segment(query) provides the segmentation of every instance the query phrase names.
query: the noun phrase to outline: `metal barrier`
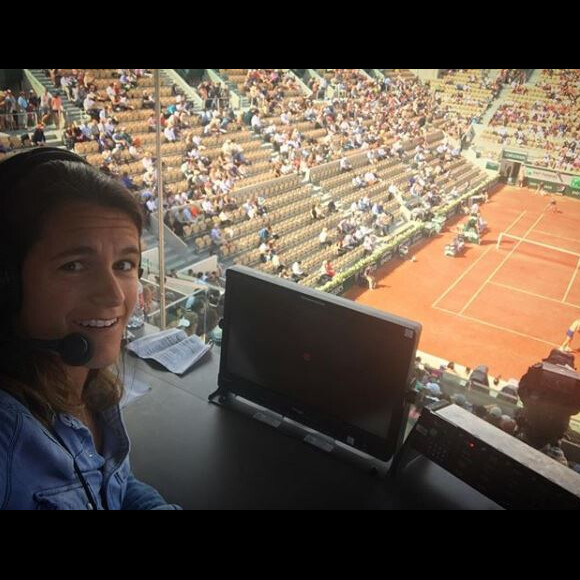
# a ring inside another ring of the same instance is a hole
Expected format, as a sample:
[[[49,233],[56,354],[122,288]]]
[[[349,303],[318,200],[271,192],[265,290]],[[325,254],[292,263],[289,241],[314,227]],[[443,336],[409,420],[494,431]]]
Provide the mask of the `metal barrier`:
[[[230,101],[229,97],[209,97],[204,100],[204,110],[216,110],[220,111],[229,107],[229,101]]]
[[[14,113],[8,113],[0,114],[0,131],[7,131],[26,130],[29,128],[34,128],[39,121],[39,112],[16,112]]]

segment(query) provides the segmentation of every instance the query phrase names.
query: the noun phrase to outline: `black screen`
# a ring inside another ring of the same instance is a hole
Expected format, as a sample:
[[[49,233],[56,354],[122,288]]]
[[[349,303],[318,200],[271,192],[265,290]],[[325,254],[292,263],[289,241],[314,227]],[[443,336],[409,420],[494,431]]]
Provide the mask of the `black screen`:
[[[227,271],[226,302],[220,379],[226,379],[231,390],[272,408],[278,412],[311,426],[326,434],[377,456],[391,456],[402,421],[403,399],[420,332],[420,325],[361,305],[250,270],[236,267]]]

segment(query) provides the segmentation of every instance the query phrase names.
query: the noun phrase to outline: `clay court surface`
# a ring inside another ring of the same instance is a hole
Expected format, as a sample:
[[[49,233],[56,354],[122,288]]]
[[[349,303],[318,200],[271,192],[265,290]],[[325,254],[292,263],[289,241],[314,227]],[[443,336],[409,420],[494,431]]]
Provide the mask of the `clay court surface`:
[[[419,349],[436,356],[472,367],[487,363],[493,376],[520,378],[530,365],[546,357],[551,349],[560,345],[571,322],[580,317],[580,201],[555,195],[557,212],[548,207],[550,198],[528,190],[505,186],[500,191],[492,195],[488,203],[481,206],[481,214],[490,227],[482,237],[481,245],[466,244],[466,251],[460,257],[445,257],[443,247],[453,239],[456,225],[464,221],[464,217],[454,219],[440,235],[423,241],[411,250],[417,261],[394,259],[378,272],[378,287],[373,291],[353,289],[346,296],[368,305],[419,321],[423,326]],[[496,243],[501,232],[505,232],[527,241],[505,239],[498,250]],[[580,347],[580,337],[576,337],[572,347]],[[529,242],[539,242],[552,248],[538,246]]]

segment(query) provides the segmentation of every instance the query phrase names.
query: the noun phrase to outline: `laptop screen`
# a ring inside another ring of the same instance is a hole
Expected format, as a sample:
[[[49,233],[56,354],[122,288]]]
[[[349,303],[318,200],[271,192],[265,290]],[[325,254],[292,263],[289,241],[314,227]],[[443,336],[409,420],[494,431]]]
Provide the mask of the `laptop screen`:
[[[311,289],[247,268],[235,266],[227,271],[223,342],[220,363],[219,386],[370,455],[387,461],[395,451],[404,425],[404,392],[408,384],[421,328],[420,324],[338,297]]]

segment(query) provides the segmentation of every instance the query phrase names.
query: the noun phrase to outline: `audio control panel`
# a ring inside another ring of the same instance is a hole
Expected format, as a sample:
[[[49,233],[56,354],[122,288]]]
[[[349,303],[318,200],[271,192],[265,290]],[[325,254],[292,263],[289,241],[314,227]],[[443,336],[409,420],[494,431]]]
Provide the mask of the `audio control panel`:
[[[424,408],[420,418],[407,439],[401,453],[409,447],[426,457],[503,507],[510,509],[580,509],[580,475],[574,471],[456,405],[445,404],[431,408]]]

